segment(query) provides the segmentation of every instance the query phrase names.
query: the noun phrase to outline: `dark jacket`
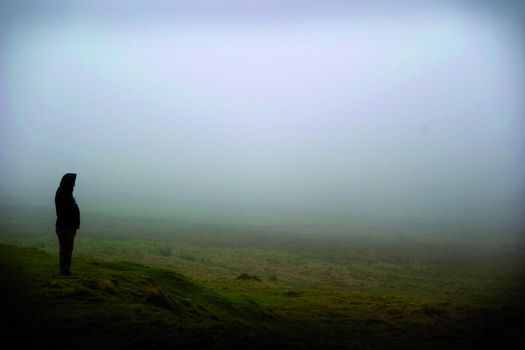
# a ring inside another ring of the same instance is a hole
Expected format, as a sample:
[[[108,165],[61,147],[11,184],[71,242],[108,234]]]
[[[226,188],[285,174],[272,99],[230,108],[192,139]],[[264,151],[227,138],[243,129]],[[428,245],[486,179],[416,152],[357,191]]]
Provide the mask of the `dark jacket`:
[[[78,229],[80,225],[80,216],[79,209],[72,194],[76,178],[76,174],[69,173],[64,175],[56,192],[55,199],[55,203],[57,218],[56,227],[62,229]]]

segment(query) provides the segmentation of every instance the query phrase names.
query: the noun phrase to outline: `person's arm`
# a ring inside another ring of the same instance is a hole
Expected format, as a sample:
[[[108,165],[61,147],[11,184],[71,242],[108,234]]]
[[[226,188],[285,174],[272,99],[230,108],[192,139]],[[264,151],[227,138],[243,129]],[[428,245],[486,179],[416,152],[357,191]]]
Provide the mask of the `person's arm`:
[[[80,213],[78,205],[74,201],[73,221],[73,222],[75,229],[79,229],[80,225]]]

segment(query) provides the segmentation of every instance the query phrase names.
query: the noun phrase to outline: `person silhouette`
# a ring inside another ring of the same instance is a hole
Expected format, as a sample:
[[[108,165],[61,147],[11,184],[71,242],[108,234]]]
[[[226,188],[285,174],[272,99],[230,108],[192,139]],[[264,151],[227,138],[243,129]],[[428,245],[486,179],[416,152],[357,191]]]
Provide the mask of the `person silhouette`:
[[[73,246],[75,236],[80,224],[80,213],[79,208],[73,196],[73,192],[77,175],[73,173],[67,173],[62,178],[59,186],[56,192],[55,199],[55,205],[57,218],[56,223],[56,233],[58,237],[60,249],[59,250],[59,256],[60,274],[66,276],[71,274],[71,265]]]

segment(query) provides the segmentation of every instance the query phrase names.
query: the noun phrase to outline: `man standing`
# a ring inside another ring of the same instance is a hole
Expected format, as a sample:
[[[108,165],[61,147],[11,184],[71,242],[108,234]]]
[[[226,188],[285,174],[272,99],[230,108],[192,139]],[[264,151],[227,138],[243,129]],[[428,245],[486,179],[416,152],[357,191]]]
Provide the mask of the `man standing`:
[[[60,274],[66,276],[71,274],[70,270],[74,240],[76,232],[80,225],[80,216],[79,209],[73,196],[73,191],[75,184],[76,174],[72,173],[68,173],[63,176],[55,196],[55,204],[57,217],[56,224],[56,233],[58,237],[60,248],[59,254]]]

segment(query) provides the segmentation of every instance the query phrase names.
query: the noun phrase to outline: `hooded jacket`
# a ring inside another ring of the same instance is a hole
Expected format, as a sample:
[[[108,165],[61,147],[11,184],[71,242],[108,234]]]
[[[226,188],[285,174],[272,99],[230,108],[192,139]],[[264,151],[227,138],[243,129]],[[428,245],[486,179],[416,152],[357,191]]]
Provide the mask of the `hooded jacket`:
[[[59,186],[56,192],[55,199],[56,215],[57,213],[56,227],[62,229],[78,229],[80,225],[80,215],[78,206],[72,194],[76,178],[76,174],[68,173],[63,176]]]

